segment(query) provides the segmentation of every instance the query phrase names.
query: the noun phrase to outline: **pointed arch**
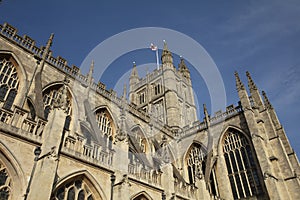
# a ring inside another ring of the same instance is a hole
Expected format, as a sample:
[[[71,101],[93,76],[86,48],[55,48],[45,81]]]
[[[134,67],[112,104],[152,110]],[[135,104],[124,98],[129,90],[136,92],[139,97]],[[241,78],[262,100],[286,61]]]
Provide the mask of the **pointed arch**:
[[[78,115],[78,109],[76,99],[69,85],[66,85],[65,84],[64,81],[59,81],[57,82],[51,83],[44,87],[43,92],[44,112],[45,118],[47,119],[49,114],[51,111],[54,103],[62,94],[63,86],[65,85],[67,90],[67,115],[65,121],[65,127],[64,125],[65,130],[73,130],[76,125],[75,122],[77,121],[76,118]]]
[[[26,74],[21,64],[13,53],[0,51],[0,100],[4,101],[4,105],[3,107],[7,109],[11,109],[13,105],[14,104],[20,106],[20,103],[24,97],[24,95],[26,92],[27,85],[26,84]],[[20,83],[22,87],[18,87],[20,86]]]
[[[1,175],[0,175],[2,180],[0,180],[1,183],[0,188],[4,189],[7,193],[5,194],[9,195],[9,199],[22,199],[24,194],[25,194],[25,184],[24,173],[21,168],[20,165],[17,160],[5,145],[0,141],[0,171]],[[3,181],[5,178],[5,182]]]
[[[76,96],[71,87],[70,84],[66,84],[67,92],[68,97],[69,97],[72,102],[71,109],[72,109],[72,113],[73,117],[76,116],[78,116],[78,102]],[[66,83],[63,81],[57,81],[46,85],[45,87],[44,85],[43,91],[42,89],[43,95],[48,91],[51,89],[55,88],[59,88],[63,86]]]
[[[224,128],[220,135],[218,142],[217,150],[218,154],[219,155],[223,155],[223,146],[222,146],[224,139],[225,134],[230,130],[235,130],[239,132],[249,141],[251,141],[251,139],[247,133],[239,127],[238,127],[234,125],[228,125],[228,126]],[[253,148],[252,146],[251,144],[251,148]]]
[[[260,169],[253,146],[252,141],[247,134],[240,129],[236,127],[232,126],[228,126],[221,135],[219,141],[219,145],[218,150],[220,154],[224,156],[225,163],[227,170],[228,179],[231,187],[234,199],[249,198],[249,197],[263,195],[264,191],[264,187],[261,173]]]
[[[14,64],[18,77],[19,81],[19,85],[23,86],[21,87],[20,87],[16,90],[17,94],[16,93],[14,104],[20,106],[23,98],[25,98],[26,90],[28,86],[27,83],[27,74],[24,67],[21,62],[17,55],[16,56],[13,52],[4,50],[0,50],[0,61],[2,58],[6,58],[9,60]]]
[[[129,199],[131,200],[153,200],[149,194],[147,192],[143,191],[141,192],[140,192],[134,195]]]
[[[55,183],[53,188],[54,188],[52,195],[51,200],[55,200],[65,196],[68,195],[78,195],[73,199],[77,200],[84,195],[89,200],[107,200],[107,198],[102,188],[97,181],[95,177],[92,176],[89,172],[85,170],[81,170],[70,174],[62,178],[57,182]]]
[[[95,113],[96,124],[103,134],[105,139],[108,140],[108,144],[109,148],[111,146],[113,141],[114,141],[117,127],[116,126],[116,122],[114,118],[114,116],[108,107],[104,105],[105,106],[100,106],[96,108],[95,108],[93,112]]]
[[[204,145],[201,143],[197,141],[194,141],[190,146],[186,152],[184,158],[184,164],[187,170],[187,173],[186,173],[190,184],[194,184],[196,181],[196,179],[202,179],[204,176],[206,164],[207,155],[207,151]]]

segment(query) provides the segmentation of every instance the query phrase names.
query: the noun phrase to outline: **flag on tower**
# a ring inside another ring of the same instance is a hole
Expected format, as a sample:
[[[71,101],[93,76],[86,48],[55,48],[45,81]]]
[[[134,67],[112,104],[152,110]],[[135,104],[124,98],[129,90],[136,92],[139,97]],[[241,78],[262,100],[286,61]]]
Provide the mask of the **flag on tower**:
[[[158,49],[157,46],[156,46],[152,43],[151,42],[150,48],[152,51],[156,51]]]

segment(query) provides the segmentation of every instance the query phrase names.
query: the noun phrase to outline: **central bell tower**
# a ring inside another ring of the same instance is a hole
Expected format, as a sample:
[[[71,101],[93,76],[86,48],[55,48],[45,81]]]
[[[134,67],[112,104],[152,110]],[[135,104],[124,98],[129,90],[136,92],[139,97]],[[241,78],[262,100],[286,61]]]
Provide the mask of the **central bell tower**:
[[[185,126],[190,125],[197,120],[196,109],[190,74],[190,72],[182,56],[177,70],[173,63],[173,56],[171,52],[168,48],[167,44],[164,40],[164,44],[161,57],[162,64],[156,69],[142,78],[138,77],[137,67],[135,63],[133,67],[129,82],[130,86],[129,95],[129,99],[131,103],[136,105],[138,109],[140,109],[146,112],[151,116],[172,128],[172,129],[177,130]]]

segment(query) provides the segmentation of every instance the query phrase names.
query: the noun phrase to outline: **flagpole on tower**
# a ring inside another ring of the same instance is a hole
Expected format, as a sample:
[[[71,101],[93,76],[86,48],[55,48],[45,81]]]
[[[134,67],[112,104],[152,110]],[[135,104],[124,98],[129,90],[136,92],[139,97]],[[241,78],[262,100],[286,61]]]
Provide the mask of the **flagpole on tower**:
[[[156,46],[152,43],[151,42],[150,48],[152,51],[156,51],[156,57],[157,71],[159,69],[159,65],[158,52],[158,47]]]

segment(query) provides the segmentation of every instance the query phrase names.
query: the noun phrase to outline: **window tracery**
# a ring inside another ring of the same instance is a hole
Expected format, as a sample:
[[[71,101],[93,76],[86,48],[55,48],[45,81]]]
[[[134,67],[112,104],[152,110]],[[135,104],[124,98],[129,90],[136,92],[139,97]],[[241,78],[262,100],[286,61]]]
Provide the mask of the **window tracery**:
[[[113,136],[113,124],[112,119],[110,115],[106,109],[103,108],[96,111],[96,120],[98,127],[102,132],[103,134],[107,136],[107,138],[110,138],[110,136]]]
[[[232,130],[227,133],[224,139],[223,149],[224,153],[225,160],[228,172],[228,175],[233,194],[234,199],[240,199],[261,194],[263,192],[255,162],[254,158],[249,141],[242,134],[237,131]]]
[[[63,93],[63,89],[64,89],[63,85],[56,85],[46,90],[43,95],[44,109],[44,115],[45,119],[48,119],[49,114],[53,108],[53,107],[62,97]],[[65,125],[64,127],[67,131],[70,127],[72,110],[72,105],[70,96],[71,96],[68,92],[67,97],[67,106],[66,111],[67,115],[65,121]]]
[[[14,101],[17,94],[17,93],[19,82],[16,69],[13,63],[5,58],[0,58],[0,100],[4,101],[4,108],[9,109],[10,109],[13,104]]]
[[[206,153],[204,149],[199,145],[198,144],[194,144],[191,148],[188,154],[187,159],[188,172],[190,183],[195,183],[196,179],[196,178],[200,179],[203,177],[205,170]]]
[[[70,181],[58,188],[52,200],[96,200],[93,195],[90,189],[86,183],[81,179],[77,179],[77,180]]]
[[[2,200],[6,200],[10,199],[11,189],[11,179],[5,166],[0,162],[0,199]]]

